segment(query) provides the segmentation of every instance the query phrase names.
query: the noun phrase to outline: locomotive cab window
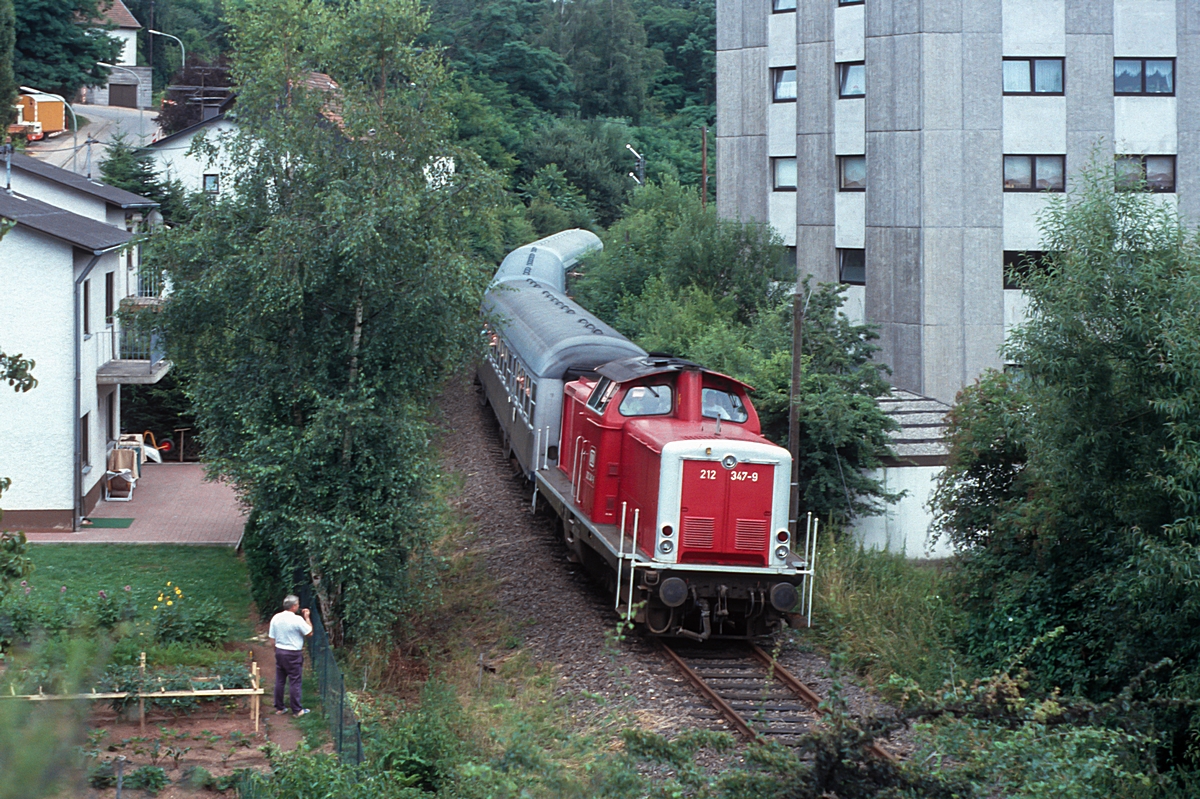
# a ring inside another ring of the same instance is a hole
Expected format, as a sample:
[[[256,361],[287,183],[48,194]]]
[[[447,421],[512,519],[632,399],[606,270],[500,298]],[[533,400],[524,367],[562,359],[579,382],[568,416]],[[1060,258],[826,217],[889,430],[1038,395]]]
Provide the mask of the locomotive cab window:
[[[634,386],[627,391],[618,408],[621,415],[626,417],[641,416],[663,415],[670,414],[673,408],[673,400],[672,389],[670,385],[652,385],[650,386]]]
[[[612,380],[606,377],[601,377],[594,388],[587,402],[587,406],[598,413],[603,414],[608,404],[611,400],[618,387]]]
[[[720,419],[737,423],[743,423],[747,421],[749,416],[744,403],[738,395],[718,389],[704,388],[701,395],[702,409],[702,415],[707,418]]]

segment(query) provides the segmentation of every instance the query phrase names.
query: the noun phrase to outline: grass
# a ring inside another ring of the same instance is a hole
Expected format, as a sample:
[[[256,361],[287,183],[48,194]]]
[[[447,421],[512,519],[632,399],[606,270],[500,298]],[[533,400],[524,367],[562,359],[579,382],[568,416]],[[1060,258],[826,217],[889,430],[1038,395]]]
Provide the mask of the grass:
[[[873,683],[884,685],[892,674],[915,680],[928,690],[939,686],[952,675],[962,677],[963,658],[957,654],[952,640],[960,619],[949,595],[949,578],[945,567],[910,560],[899,554],[862,549],[848,542],[836,544],[827,538],[820,547],[812,629],[797,633],[800,639],[845,655],[849,666]]]
[[[28,553],[34,564],[34,571],[28,582],[44,596],[58,591],[65,585],[69,595],[94,595],[99,591],[118,592],[129,584],[136,600],[148,607],[167,581],[177,584],[187,596],[210,598],[220,603],[242,629],[237,632],[249,633],[253,625],[248,573],[244,562],[232,548],[169,545],[90,544],[39,544],[28,547]]]

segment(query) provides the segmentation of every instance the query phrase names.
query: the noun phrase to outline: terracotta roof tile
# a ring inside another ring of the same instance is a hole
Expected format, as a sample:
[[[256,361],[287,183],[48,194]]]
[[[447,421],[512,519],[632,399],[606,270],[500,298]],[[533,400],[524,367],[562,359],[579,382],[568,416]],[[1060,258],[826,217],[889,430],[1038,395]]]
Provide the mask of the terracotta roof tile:
[[[129,29],[141,29],[141,25],[121,0],[111,0],[111,4],[106,5],[107,0],[101,0],[100,16],[103,20],[114,23],[118,28]]]

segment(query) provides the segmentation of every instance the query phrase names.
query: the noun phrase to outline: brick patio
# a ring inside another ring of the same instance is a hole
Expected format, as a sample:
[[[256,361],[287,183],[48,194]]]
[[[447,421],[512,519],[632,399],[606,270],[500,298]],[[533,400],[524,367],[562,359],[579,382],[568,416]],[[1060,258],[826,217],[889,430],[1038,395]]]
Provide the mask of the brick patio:
[[[226,484],[204,480],[204,466],[196,463],[148,463],[143,466],[142,474],[130,502],[105,502],[102,498],[91,513],[90,518],[134,518],[132,525],[125,529],[85,529],[77,533],[27,533],[28,540],[37,543],[116,543],[218,545],[235,546],[240,540],[246,517],[232,489]]]

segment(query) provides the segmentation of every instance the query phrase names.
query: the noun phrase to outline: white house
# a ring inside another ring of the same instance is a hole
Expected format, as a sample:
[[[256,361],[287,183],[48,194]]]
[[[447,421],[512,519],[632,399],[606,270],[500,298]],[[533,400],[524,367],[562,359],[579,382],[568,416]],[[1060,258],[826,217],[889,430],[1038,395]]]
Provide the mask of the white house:
[[[164,179],[180,181],[188,193],[202,192],[213,196],[227,190],[231,173],[225,141],[236,133],[237,125],[226,113],[226,109],[233,104],[231,97],[221,108],[217,115],[158,140],[143,148],[142,152],[150,156],[159,175]],[[210,160],[205,153],[193,151],[193,143],[201,135],[215,150],[215,159]]]
[[[111,4],[101,3],[100,22],[111,23],[116,27],[104,32],[110,37],[117,40],[121,45],[120,53],[113,63],[122,69],[112,69],[106,86],[84,88],[85,102],[97,105],[109,105],[133,108],[147,108],[152,106],[152,69],[148,66],[137,66],[137,34],[142,26],[121,0],[111,0]]]
[[[0,308],[0,349],[35,360],[37,387],[22,395],[0,385],[0,474],[13,480],[2,499],[4,529],[73,530],[101,497],[108,453],[120,436],[120,385],[157,382],[171,366],[144,341],[123,330],[117,312],[124,301],[153,290],[146,280],[139,283],[137,235],[155,216],[154,202],[17,154],[12,156],[11,183],[0,189],[0,218],[15,224],[0,241],[0,281],[4,298]]]

